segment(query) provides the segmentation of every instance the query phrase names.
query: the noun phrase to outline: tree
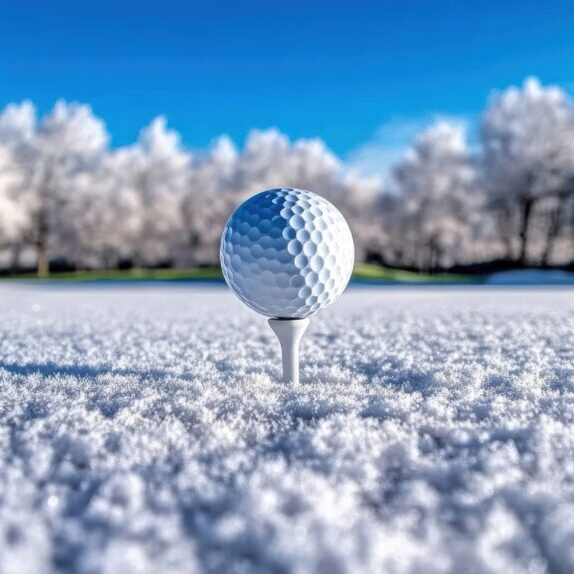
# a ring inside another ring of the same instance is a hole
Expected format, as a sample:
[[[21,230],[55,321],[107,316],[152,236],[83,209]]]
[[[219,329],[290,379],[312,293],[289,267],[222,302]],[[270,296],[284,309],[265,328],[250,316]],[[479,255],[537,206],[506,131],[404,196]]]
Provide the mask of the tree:
[[[547,242],[544,258],[549,258],[552,248],[552,244],[559,230],[559,212],[570,194],[572,177],[574,170],[574,106],[570,98],[558,87],[543,88],[537,79],[529,78],[521,88],[512,87],[494,97],[483,116],[481,130],[485,184],[489,193],[490,205],[501,221],[503,228],[513,228],[514,243],[518,246],[515,257],[522,265],[528,262],[532,222],[538,206],[554,197],[554,207],[547,211],[549,216]]]
[[[136,189],[128,185],[122,185],[122,178],[125,174],[126,164],[123,154],[109,153],[104,156],[101,162],[90,171],[75,179],[75,192],[74,211],[70,218],[66,240],[59,247],[59,254],[84,268],[114,268],[128,260],[133,260],[142,232],[142,204],[140,195]]]
[[[160,116],[152,121],[141,133],[137,143],[133,146],[116,151],[112,164],[114,166],[118,191],[132,206],[139,221],[132,254],[137,265],[155,265],[170,261],[173,253],[179,243],[183,225],[182,216],[182,200],[189,184],[189,172],[192,155],[181,146],[179,133],[167,128],[166,118]]]
[[[27,181],[26,173],[20,160],[24,159],[21,152],[33,137],[35,126],[35,111],[31,102],[27,101],[18,104],[9,104],[0,114],[0,189],[0,227],[0,242],[4,248],[11,246],[12,254],[12,267],[17,267],[20,252],[24,247],[26,238],[25,236],[30,224],[30,214],[25,201],[24,193]]]
[[[191,166],[189,182],[182,205],[184,224],[183,240],[178,255],[179,262],[184,265],[219,264],[219,244],[221,232],[227,219],[236,206],[243,192],[242,182],[238,181],[239,152],[228,136],[221,136],[214,142],[206,153],[195,158]]]
[[[0,144],[0,248],[4,248],[20,239],[27,222],[25,209],[20,201],[19,203],[17,193],[22,184],[22,175],[14,159],[12,150],[6,145]]]
[[[301,139],[291,142],[289,138],[275,129],[263,130],[254,130],[249,134],[238,164],[238,180],[248,194],[259,190],[276,187],[296,187],[310,189],[331,197],[339,188],[333,184],[341,174],[341,163],[320,139]]]
[[[26,231],[27,240],[36,248],[38,275],[48,276],[50,250],[58,240],[67,241],[63,237],[69,229],[71,208],[74,202],[74,183],[77,177],[92,170],[100,160],[107,147],[108,136],[103,123],[93,115],[89,106],[59,101],[48,115],[37,123],[34,107],[28,102],[7,107],[0,116],[0,141],[9,146],[23,176],[19,199],[27,214],[28,227]]]
[[[336,205],[348,219],[354,237],[357,254],[362,257],[370,245],[376,242],[375,237],[377,233],[377,205],[381,189],[381,182],[379,178],[365,177],[349,170],[320,139],[301,139],[291,142],[286,136],[275,129],[263,131],[253,130],[248,137],[244,150],[239,159],[238,170],[238,180],[243,183],[244,190],[239,197],[243,197],[258,190],[274,187],[299,187],[317,192]]]
[[[397,227],[395,233],[403,244],[402,255],[416,267],[429,269],[455,262],[460,256],[460,248],[469,240],[480,199],[476,186],[476,173],[467,147],[465,130],[462,125],[440,120],[419,134],[401,162],[394,171],[394,192],[400,200],[395,204],[398,212],[393,213]]]
[[[299,187],[316,191],[335,203],[349,219],[359,249],[375,232],[375,219],[373,210],[367,207],[369,201],[374,203],[374,198],[381,186],[378,180],[364,178],[355,173],[346,173],[341,163],[322,141],[317,139],[302,139],[291,142],[288,137],[275,129],[251,131],[242,150],[238,150],[227,136],[220,137],[205,154],[196,156],[191,165],[190,183],[183,204],[186,243],[178,259],[186,264],[217,263],[220,234],[225,222],[236,206],[247,197],[259,191],[275,187]],[[362,219],[369,213],[370,219]]]

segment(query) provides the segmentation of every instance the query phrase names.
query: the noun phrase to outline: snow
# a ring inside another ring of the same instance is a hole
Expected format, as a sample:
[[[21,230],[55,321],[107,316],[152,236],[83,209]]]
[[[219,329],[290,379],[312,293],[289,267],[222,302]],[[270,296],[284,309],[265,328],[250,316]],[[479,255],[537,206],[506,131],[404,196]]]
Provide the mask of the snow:
[[[3,574],[47,572],[165,573],[192,572],[444,572],[570,572],[574,570],[574,295],[569,289],[451,288],[384,289],[355,288],[313,319],[302,345],[302,384],[279,384],[279,348],[265,320],[240,305],[224,287],[63,288],[15,285],[0,288],[0,570]]]

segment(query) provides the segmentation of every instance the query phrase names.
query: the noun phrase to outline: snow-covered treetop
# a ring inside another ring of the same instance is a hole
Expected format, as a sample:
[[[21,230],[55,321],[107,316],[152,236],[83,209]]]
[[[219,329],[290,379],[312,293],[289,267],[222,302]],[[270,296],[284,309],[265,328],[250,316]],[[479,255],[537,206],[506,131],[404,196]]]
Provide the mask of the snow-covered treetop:
[[[74,103],[67,103],[63,101],[58,101],[51,112],[41,121],[38,132],[38,139],[43,148],[43,153],[55,156],[73,156],[86,159],[92,158],[103,152],[108,144],[109,138],[105,125],[102,120],[94,116],[90,106]]]
[[[462,156],[468,153],[466,127],[463,123],[444,120],[439,120],[416,136],[413,148],[412,147],[407,156],[407,160],[411,157],[415,160],[425,157],[451,157]]]
[[[13,147],[14,146],[31,141],[35,134],[36,130],[36,112],[33,104],[29,101],[25,101],[19,104],[11,104],[7,105],[0,115],[0,142]]]
[[[570,178],[574,170],[574,103],[563,90],[555,86],[543,87],[537,79],[529,77],[521,88],[513,87],[494,95],[482,119],[482,141],[485,161],[491,184],[490,189],[497,195],[511,193],[534,196],[552,192]]]

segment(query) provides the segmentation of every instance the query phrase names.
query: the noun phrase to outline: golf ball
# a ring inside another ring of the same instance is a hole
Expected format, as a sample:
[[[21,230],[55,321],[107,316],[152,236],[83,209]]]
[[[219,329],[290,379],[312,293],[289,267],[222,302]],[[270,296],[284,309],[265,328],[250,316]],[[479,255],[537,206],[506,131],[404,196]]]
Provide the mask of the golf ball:
[[[222,236],[220,252],[221,265],[225,279],[232,290],[248,306],[265,316],[278,318],[305,318],[334,302],[343,292],[351,276],[354,262],[354,245],[350,229],[342,214],[329,202],[315,193],[298,189],[282,188],[264,191],[250,198],[238,207],[228,220]]]

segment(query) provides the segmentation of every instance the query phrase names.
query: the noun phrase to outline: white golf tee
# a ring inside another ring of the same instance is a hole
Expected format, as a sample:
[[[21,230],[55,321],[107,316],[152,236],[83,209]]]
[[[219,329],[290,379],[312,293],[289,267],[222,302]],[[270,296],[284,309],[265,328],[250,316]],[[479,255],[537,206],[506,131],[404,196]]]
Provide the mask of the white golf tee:
[[[308,318],[300,319],[272,319],[267,320],[276,335],[281,345],[283,374],[283,382],[299,383],[299,345],[303,335],[311,322]]]

